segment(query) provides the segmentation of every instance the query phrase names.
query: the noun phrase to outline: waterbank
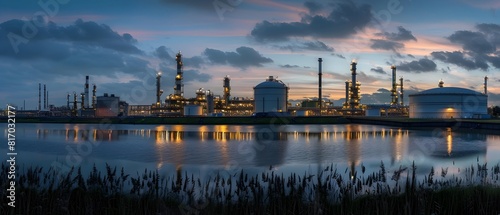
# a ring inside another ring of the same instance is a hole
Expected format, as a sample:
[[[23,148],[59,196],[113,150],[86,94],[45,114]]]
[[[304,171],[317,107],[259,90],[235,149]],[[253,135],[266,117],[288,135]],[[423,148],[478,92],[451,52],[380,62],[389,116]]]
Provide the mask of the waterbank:
[[[6,206],[5,197],[0,210],[1,214],[232,214],[497,214],[500,210],[499,163],[489,168],[486,164],[472,165],[464,170],[461,177],[448,175],[446,170],[441,170],[441,174],[433,170],[423,179],[418,179],[415,175],[416,166],[404,167],[391,173],[386,171],[382,162],[379,171],[369,173],[362,170],[347,173],[332,166],[314,174],[277,174],[272,171],[254,175],[250,175],[242,171],[228,177],[215,172],[208,180],[201,180],[195,176],[179,172],[168,175],[160,175],[157,170],[144,170],[144,172],[129,175],[123,168],[106,166],[103,173],[95,168],[89,173],[84,173],[78,168],[64,172],[38,167],[30,167],[20,172],[18,179],[16,209]],[[3,195],[8,185],[0,179]],[[9,168],[2,164],[2,174]]]
[[[157,124],[200,125],[248,125],[271,124],[342,124],[358,124],[381,125],[395,127],[414,129],[425,128],[451,128],[454,130],[462,129],[469,130],[491,130],[495,131],[500,130],[500,119],[421,119],[399,118],[375,117],[328,116],[292,117],[284,117],[281,116],[277,117],[125,117],[107,118],[51,117],[21,118],[16,118],[16,122],[23,123],[56,123],[83,124],[87,123],[96,124],[104,123],[111,124]]]

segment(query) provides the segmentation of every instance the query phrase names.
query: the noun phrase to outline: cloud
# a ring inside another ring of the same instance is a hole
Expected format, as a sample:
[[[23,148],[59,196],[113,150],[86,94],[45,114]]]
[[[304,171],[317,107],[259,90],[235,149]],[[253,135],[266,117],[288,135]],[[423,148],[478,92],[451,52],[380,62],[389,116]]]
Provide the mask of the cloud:
[[[153,55],[166,62],[170,65],[172,65],[176,64],[175,59],[173,56],[176,55],[168,48],[164,46],[159,46],[153,53]],[[202,57],[200,56],[188,57],[182,56],[182,60],[185,67],[189,67],[200,68],[206,63]]]
[[[168,61],[172,61],[175,59],[170,55],[170,51],[167,47],[163,46],[160,46],[155,50],[154,55],[161,59],[162,60]]]
[[[489,42],[484,34],[479,32],[465,31],[456,31],[455,33],[448,37],[449,40],[454,43],[461,44],[464,50],[471,51],[475,53],[482,54],[486,54],[495,52],[496,48],[493,44]]]
[[[13,19],[0,24],[0,33],[5,39],[0,40],[0,56],[3,56],[18,59],[53,59],[51,60],[66,58],[74,52],[85,49],[99,49],[110,50],[122,53],[133,54],[144,54],[141,50],[135,46],[137,40],[127,33],[121,35],[111,29],[109,26],[90,21],[84,21],[79,19],[70,25],[66,26],[59,26],[53,22],[45,23],[41,26],[36,28],[36,34],[30,38],[31,35],[22,30],[25,22],[21,20]],[[14,45],[17,41],[20,44]]]
[[[371,39],[372,45],[370,46],[372,49],[385,50],[389,50],[396,51],[399,49],[400,49],[404,48],[404,44],[397,42],[387,40],[375,39]]]
[[[291,65],[287,64],[285,65],[280,65],[280,67],[285,68],[297,68],[301,66],[296,65]]]
[[[323,6],[322,4],[312,1],[306,1],[304,4],[304,6],[308,9],[310,14],[314,14],[322,10]]]
[[[423,58],[417,61],[418,60],[416,60],[409,62],[402,62],[398,67],[397,65],[398,70],[410,72],[420,73],[421,72],[427,72],[436,71],[436,68],[437,66],[433,61],[426,58]]]
[[[199,0],[161,0],[169,6],[172,6],[173,4],[178,5],[183,7],[192,8],[199,10],[206,11],[214,11],[216,10],[213,1]]]
[[[412,34],[412,32],[408,30],[401,26],[398,27],[398,32],[396,33],[390,33],[386,32],[382,33],[379,33],[376,35],[383,36],[388,40],[395,41],[407,41],[412,40],[417,41],[416,37]]]
[[[212,75],[207,73],[203,73],[198,70],[191,69],[185,70],[187,69],[183,70],[183,80],[184,84],[188,83],[193,81],[206,82],[210,81],[212,79]],[[177,72],[176,68],[169,65],[165,63],[160,63],[160,68],[162,72],[164,77],[171,77],[171,80],[166,81],[166,86],[173,87],[174,85],[174,77],[176,76]]]
[[[382,67],[375,67],[377,68],[373,68],[370,70],[376,73],[382,74],[386,74],[388,73],[384,71]]]
[[[450,52],[439,51],[437,52],[432,52],[431,55],[433,58],[447,63],[454,64],[458,66],[462,67],[468,70],[473,70],[478,69],[487,70],[489,66],[487,64],[484,60],[479,57],[476,58],[475,61],[468,59],[465,58],[465,54],[462,52],[458,51]]]
[[[263,56],[253,48],[243,46],[236,49],[236,52],[224,52],[219,50],[207,48],[203,53],[208,59],[211,63],[216,64],[220,64],[224,65],[227,64],[244,69],[252,66],[259,67],[263,66],[264,63],[270,63],[274,61],[269,58]]]
[[[417,39],[412,35],[411,31],[410,31],[406,29],[401,26],[398,27],[398,32],[396,33],[388,33],[390,32],[378,33],[374,35],[380,36],[384,39],[371,39],[372,43],[370,47],[373,49],[378,50],[391,50],[395,52],[397,52],[399,49],[403,49],[405,47],[404,43],[398,41],[407,41],[412,40],[417,41]],[[396,57],[400,58],[404,58],[401,54],[397,53],[396,53]]]
[[[345,56],[341,55],[343,54],[338,54],[332,53],[331,55],[342,59],[346,59]]]
[[[500,55],[497,54],[497,56],[487,56],[488,61],[495,67],[500,69]]]
[[[500,46],[500,25],[496,24],[492,24],[482,23],[484,24],[480,24],[476,25],[476,27],[480,32],[484,33],[490,42],[496,46]]]
[[[351,2],[342,2],[335,5],[331,13],[327,16],[320,15],[308,16],[307,15],[303,17],[301,22],[270,22],[266,20],[256,24],[254,28],[251,32],[251,36],[258,42],[267,42],[286,41],[293,37],[333,38],[345,38],[356,33],[358,29],[362,29],[368,25],[372,19],[371,8],[369,5],[357,5]]]
[[[308,42],[298,43],[294,43],[290,45],[282,46],[277,46],[282,50],[299,51],[303,50],[318,51],[333,52],[334,50],[335,49],[331,47],[320,41],[306,41]]]

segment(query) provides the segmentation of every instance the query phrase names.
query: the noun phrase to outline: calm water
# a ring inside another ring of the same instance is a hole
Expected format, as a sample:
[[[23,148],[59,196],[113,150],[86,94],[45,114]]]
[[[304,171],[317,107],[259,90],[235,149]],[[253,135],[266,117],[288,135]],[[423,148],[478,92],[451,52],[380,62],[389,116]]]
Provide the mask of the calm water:
[[[313,172],[332,164],[341,170],[352,168],[359,169],[360,163],[367,167],[367,171],[378,170],[382,160],[389,170],[411,165],[414,160],[420,173],[428,173],[432,165],[436,168],[449,167],[451,174],[476,162],[496,164],[500,161],[500,135],[469,133],[457,133],[445,128],[430,130],[408,130],[381,126],[363,125],[298,125],[276,126],[265,125],[245,126],[222,125],[210,126],[184,125],[109,125],[87,124],[16,124],[18,163],[23,165],[56,166],[81,166],[84,170],[89,169],[95,164],[101,168],[105,163],[124,168],[130,172],[142,171],[146,168],[168,173],[180,170],[206,175],[209,171],[224,170],[230,173],[243,169],[250,172],[259,172],[269,170],[287,172]],[[1,144],[0,153],[5,154],[7,150],[7,144]],[[3,136],[7,138],[5,128]]]

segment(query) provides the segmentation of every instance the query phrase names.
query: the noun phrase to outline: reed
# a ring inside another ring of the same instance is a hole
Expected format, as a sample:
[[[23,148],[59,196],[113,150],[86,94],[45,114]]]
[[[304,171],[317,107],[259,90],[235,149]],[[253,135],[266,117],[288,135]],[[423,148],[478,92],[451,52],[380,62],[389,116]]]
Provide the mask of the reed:
[[[464,169],[460,176],[448,175],[448,170],[443,168],[440,175],[436,177],[434,168],[422,178],[418,179],[416,175],[417,166],[403,167],[388,173],[382,162],[379,171],[365,174],[364,165],[360,165],[361,173],[355,171],[339,171],[332,165],[314,174],[309,173],[284,175],[273,171],[269,171],[254,175],[249,175],[242,170],[238,173],[228,176],[217,173],[207,178],[202,178],[178,172],[171,175],[162,175],[156,170],[145,169],[142,173],[126,174],[125,170],[105,164],[102,171],[95,165],[89,173],[83,175],[80,168],[74,168],[63,174],[51,168],[33,167],[24,168],[19,171],[16,204],[16,210],[10,210],[4,197],[0,213],[5,214],[197,214],[428,214],[455,214],[459,213],[488,214],[498,214],[500,210],[500,165],[496,164],[490,168],[485,164],[472,165]],[[6,175],[8,167],[2,163],[0,177],[3,197],[7,188]]]

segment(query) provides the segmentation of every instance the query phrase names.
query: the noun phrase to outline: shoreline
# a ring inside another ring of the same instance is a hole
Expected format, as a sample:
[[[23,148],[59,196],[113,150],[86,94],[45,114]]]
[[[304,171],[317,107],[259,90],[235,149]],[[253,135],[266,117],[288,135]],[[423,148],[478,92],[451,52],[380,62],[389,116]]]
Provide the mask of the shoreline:
[[[49,117],[38,117],[28,118],[20,117],[16,118],[16,123],[60,123],[83,124],[97,124],[101,123],[112,124],[159,124],[182,125],[239,125],[288,124],[292,125],[309,124],[357,124],[378,125],[417,129],[426,128],[447,128],[473,130],[500,130],[500,119],[421,119],[399,118],[374,117],[330,116],[288,117],[207,117],[202,116],[200,117],[125,117],[103,118],[89,118]],[[7,121],[5,117],[1,117],[2,121]]]

